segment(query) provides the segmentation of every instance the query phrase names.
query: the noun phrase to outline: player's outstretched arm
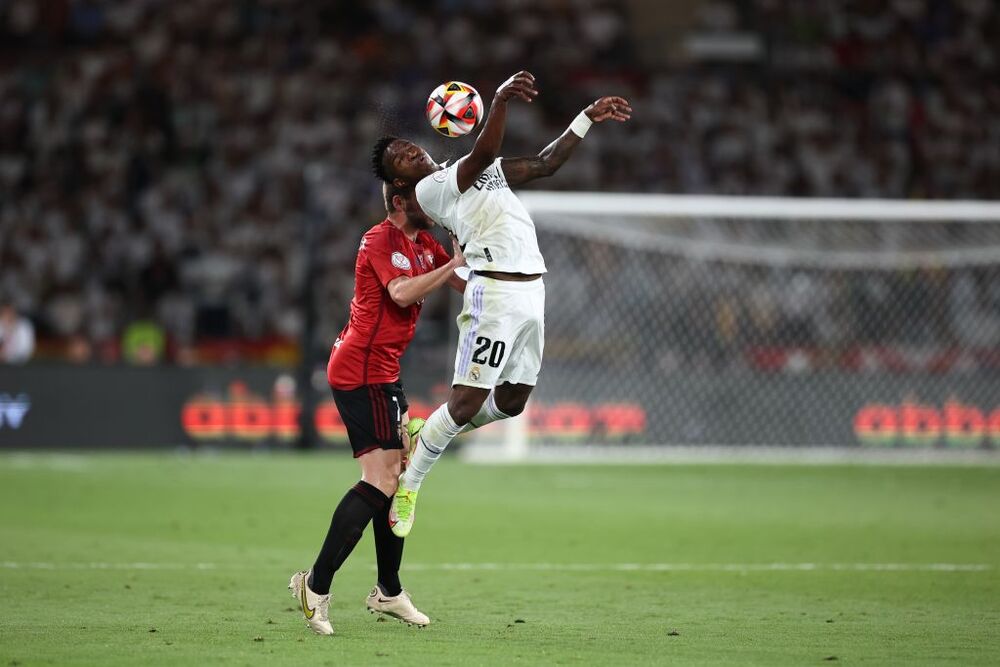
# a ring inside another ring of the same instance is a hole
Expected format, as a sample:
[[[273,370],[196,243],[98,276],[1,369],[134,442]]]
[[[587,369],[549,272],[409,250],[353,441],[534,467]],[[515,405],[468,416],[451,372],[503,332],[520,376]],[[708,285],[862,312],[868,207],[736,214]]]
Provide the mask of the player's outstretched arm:
[[[511,77],[498,88],[483,127],[471,152],[458,163],[456,176],[459,191],[464,192],[472,186],[486,168],[490,166],[497,158],[502,144],[506,122],[507,102],[516,97],[530,103],[538,93],[534,86],[534,76],[526,71],[521,71]]]
[[[451,283],[455,269],[465,264],[465,259],[457,240],[453,238],[452,241],[454,254],[449,262],[427,273],[414,277],[400,276],[390,281],[387,286],[387,290],[391,299],[400,307],[404,308],[419,302],[432,292],[447,283]]]
[[[510,186],[516,186],[538,178],[551,176],[565,163],[592,124],[610,120],[624,122],[630,118],[632,110],[628,101],[621,97],[601,97],[583,110],[560,137],[547,146],[535,156],[509,159],[505,158],[501,163],[505,178]]]

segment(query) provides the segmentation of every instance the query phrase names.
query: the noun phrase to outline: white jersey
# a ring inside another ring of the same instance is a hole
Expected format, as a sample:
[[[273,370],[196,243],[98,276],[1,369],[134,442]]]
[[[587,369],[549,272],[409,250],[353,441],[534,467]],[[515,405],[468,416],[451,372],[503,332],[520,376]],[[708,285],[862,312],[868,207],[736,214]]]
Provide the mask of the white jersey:
[[[524,206],[508,186],[501,167],[501,157],[486,169],[466,192],[460,193],[457,183],[457,162],[422,179],[416,185],[415,192],[418,203],[426,215],[457,237],[470,268],[474,271],[494,271],[529,274],[540,274],[547,271],[539,249],[534,224]]]

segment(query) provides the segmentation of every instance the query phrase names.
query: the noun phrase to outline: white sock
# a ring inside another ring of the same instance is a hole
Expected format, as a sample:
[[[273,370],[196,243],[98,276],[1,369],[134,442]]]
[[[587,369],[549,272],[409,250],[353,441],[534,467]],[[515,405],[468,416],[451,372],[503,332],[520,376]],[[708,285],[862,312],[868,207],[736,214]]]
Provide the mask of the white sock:
[[[447,404],[442,404],[427,420],[418,437],[417,445],[409,462],[406,471],[400,481],[401,486],[410,491],[418,490],[424,478],[449,444],[462,430],[454,421],[447,408]]]
[[[491,391],[477,414],[473,417],[469,423],[462,427],[461,433],[465,433],[497,421],[510,418],[511,416],[499,410],[495,401],[495,391]]]

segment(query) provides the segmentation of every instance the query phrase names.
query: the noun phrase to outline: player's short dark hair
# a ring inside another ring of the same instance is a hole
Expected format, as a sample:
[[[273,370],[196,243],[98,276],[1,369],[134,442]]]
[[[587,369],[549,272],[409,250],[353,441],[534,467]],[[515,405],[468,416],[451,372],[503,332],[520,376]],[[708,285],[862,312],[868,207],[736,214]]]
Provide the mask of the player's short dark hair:
[[[398,187],[389,181],[383,182],[383,194],[386,211],[389,213],[393,213],[393,198],[398,195],[405,198],[408,193],[412,191],[412,187]]]
[[[388,147],[399,138],[395,136],[387,135],[379,138],[373,147],[371,153],[371,164],[374,175],[384,182],[388,183],[392,182],[392,178],[388,173],[385,167],[385,153]]]

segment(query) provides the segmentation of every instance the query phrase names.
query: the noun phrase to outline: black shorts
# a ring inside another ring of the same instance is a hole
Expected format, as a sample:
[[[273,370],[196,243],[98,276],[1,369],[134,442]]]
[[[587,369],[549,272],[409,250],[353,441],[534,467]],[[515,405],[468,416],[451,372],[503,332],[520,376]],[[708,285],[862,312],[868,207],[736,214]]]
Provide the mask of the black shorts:
[[[356,458],[376,449],[390,450],[403,448],[401,433],[401,417],[409,410],[401,382],[388,384],[363,385],[351,390],[331,389],[333,397],[346,428],[352,449]]]

